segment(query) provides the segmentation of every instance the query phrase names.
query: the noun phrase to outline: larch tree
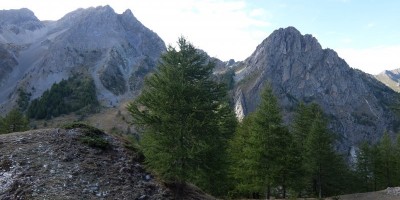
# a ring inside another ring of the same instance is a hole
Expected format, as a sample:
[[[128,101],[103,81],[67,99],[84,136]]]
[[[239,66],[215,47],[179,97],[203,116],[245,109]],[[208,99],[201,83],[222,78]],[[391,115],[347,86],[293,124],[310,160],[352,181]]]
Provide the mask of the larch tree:
[[[141,144],[147,167],[166,181],[177,184],[177,192],[187,182],[191,182],[214,194],[223,193],[219,189],[223,183],[221,179],[226,176],[226,150],[227,142],[233,133],[236,122],[233,112],[228,103],[226,87],[212,80],[212,75],[214,64],[210,62],[206,55],[197,49],[184,38],[179,38],[178,43],[178,50],[169,46],[166,53],[162,55],[161,60],[156,71],[145,79],[144,87],[141,93],[133,102],[128,105],[128,109],[132,116],[137,129],[142,135]]]
[[[29,123],[28,119],[17,109],[13,109],[1,120],[0,121],[0,133],[10,133],[14,132],[25,131],[29,129],[28,125]]]
[[[254,193],[256,198],[261,194],[266,193],[266,198],[270,198],[272,188],[281,186],[284,189],[283,196],[285,196],[285,189],[289,182],[288,177],[290,166],[289,164],[292,159],[289,156],[290,136],[286,127],[284,126],[277,99],[273,94],[271,86],[267,85],[261,95],[261,101],[255,112],[249,115],[251,116],[245,118],[243,122],[240,126],[231,144],[233,164],[231,169],[232,175],[236,180],[236,190],[240,193]]]

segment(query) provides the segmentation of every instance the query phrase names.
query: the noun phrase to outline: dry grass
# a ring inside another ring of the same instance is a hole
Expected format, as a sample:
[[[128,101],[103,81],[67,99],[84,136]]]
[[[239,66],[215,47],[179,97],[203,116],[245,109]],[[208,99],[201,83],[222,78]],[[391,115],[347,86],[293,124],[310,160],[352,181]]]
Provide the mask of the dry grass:
[[[131,117],[126,108],[129,102],[122,102],[118,107],[112,108],[101,108],[101,111],[84,117],[75,114],[63,115],[52,119],[44,120],[37,120],[32,122],[36,127],[37,129],[46,128],[57,128],[67,123],[70,123],[76,121],[82,121],[87,123],[95,127],[105,131],[109,133],[119,133],[119,134],[128,132],[128,128],[133,129],[131,124]]]

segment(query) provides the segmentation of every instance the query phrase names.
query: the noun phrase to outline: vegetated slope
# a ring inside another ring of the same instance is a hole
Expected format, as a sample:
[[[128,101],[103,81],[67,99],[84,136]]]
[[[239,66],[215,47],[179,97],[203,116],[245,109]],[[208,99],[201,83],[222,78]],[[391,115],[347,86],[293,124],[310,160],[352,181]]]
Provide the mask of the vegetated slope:
[[[398,92],[400,92],[400,88],[399,84],[400,78],[400,69],[396,69],[394,70],[386,70],[377,75],[375,75],[375,78],[383,83],[387,86]]]
[[[1,63],[1,69],[7,72],[0,77],[0,108],[3,112],[13,106],[18,97],[17,91],[21,88],[27,93],[32,93],[31,99],[35,99],[54,84],[77,74],[84,74],[92,77],[96,86],[97,97],[104,106],[117,106],[121,100],[133,97],[140,90],[144,76],[155,67],[160,55],[165,49],[165,44],[156,34],[141,24],[133,15],[129,9],[122,14],[118,14],[109,6],[95,8],[79,9],[68,14],[59,20],[55,21],[43,22],[38,21],[31,11],[24,9],[13,11],[14,15],[5,15],[6,11],[0,11],[0,16],[4,16],[0,22],[0,56],[7,58],[7,62]],[[20,31],[12,31],[16,28]],[[30,16],[29,20],[26,16]]]
[[[137,152],[131,148],[127,148],[127,143],[122,140],[92,128],[82,128],[60,129],[45,129],[0,135],[0,199],[173,199],[173,193],[152,175],[144,170]],[[213,199],[192,186],[187,186],[184,199]]]
[[[323,49],[316,39],[310,35],[303,35],[293,27],[288,28],[276,30],[257,47],[253,54],[237,67],[236,71],[235,110],[238,116],[241,117],[254,110],[259,101],[259,94],[265,84],[270,83],[283,108],[286,122],[290,121],[294,110],[300,102],[310,103],[315,102],[319,104],[326,113],[330,121],[330,129],[339,134],[339,151],[349,153],[354,153],[354,148],[361,140],[377,141],[385,130],[396,132],[397,118],[390,109],[398,103],[398,96],[395,92],[378,81],[373,76],[351,68],[347,64],[344,60],[339,57],[336,52],[330,49]]]

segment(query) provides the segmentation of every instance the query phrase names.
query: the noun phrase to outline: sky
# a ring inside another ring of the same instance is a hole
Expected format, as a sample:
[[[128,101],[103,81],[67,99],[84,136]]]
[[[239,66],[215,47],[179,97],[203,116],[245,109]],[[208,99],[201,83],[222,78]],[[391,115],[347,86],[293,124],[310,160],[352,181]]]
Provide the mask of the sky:
[[[329,48],[335,50],[351,67],[360,69],[371,74],[377,74],[385,70],[400,68],[400,1],[394,0],[62,0],[0,0],[0,9],[12,9],[27,8],[33,11],[40,20],[58,20],[67,13],[80,8],[84,8],[109,5],[119,14],[129,8],[137,19],[160,36],[167,45],[175,46],[178,38],[184,36],[197,47],[203,49],[210,55],[225,61],[232,58],[238,61],[243,60],[250,56],[257,46],[276,29],[294,26],[303,34],[310,34],[317,38],[323,48]]]

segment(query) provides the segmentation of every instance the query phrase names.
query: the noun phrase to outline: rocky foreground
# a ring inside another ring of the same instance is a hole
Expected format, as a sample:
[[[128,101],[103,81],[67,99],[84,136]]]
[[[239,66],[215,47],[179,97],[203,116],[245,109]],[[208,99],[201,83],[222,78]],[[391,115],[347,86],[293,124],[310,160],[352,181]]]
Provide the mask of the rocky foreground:
[[[156,181],[144,170],[133,152],[128,151],[120,141],[106,134],[102,136],[109,145],[106,149],[95,147],[91,147],[80,140],[84,134],[81,129],[45,129],[4,135],[0,135],[0,199],[170,199],[170,193],[168,189]]]
[[[102,140],[97,141],[100,145],[87,142],[87,131],[79,128],[72,129],[47,129],[0,135],[0,199],[173,199],[174,195],[169,189],[150,174],[145,171],[135,151],[126,148],[124,142],[117,138],[103,133],[100,136]],[[193,190],[187,192],[187,199],[205,199],[209,198]]]

